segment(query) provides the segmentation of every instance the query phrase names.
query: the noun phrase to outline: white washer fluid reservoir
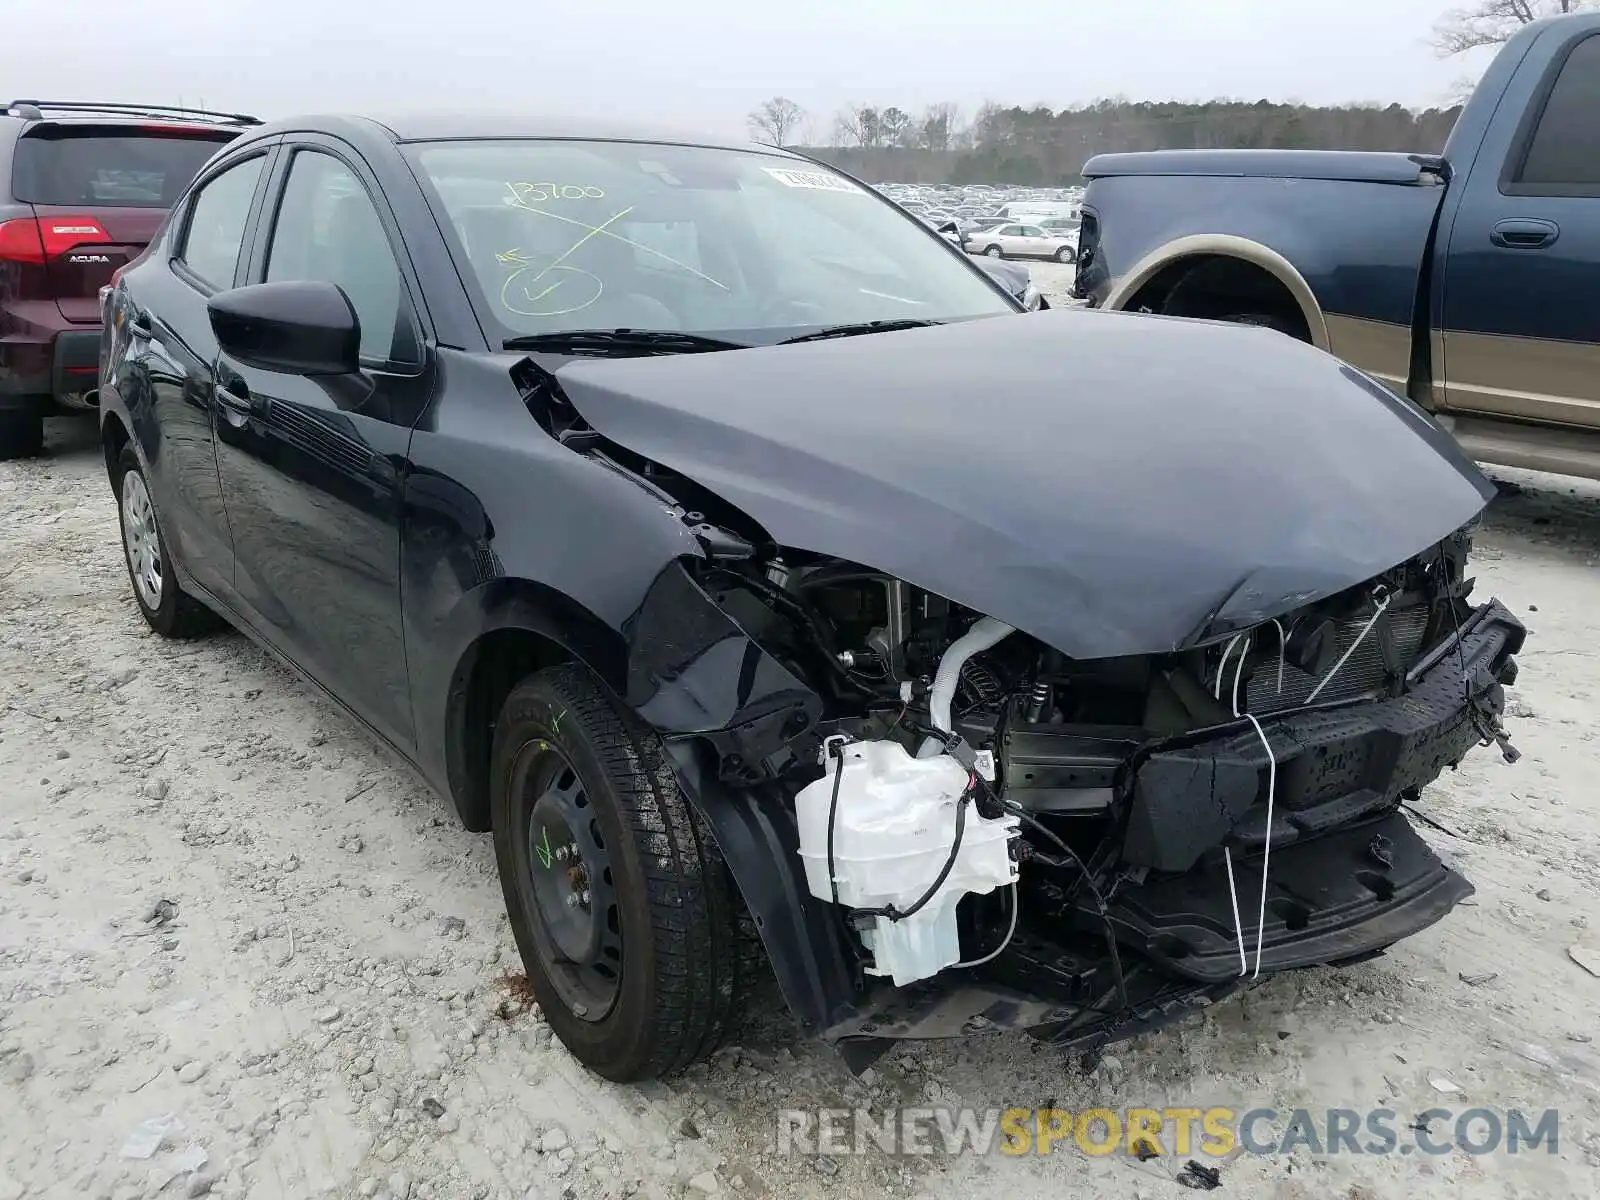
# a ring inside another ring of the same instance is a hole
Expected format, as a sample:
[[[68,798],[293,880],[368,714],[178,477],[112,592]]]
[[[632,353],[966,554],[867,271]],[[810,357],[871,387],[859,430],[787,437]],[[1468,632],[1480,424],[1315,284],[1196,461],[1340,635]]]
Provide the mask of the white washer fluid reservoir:
[[[879,740],[845,744],[834,834],[834,872],[839,903],[851,909],[910,908],[931,886],[948,860],[954,839],[958,805],[968,782],[968,772],[947,754],[915,759],[898,742]],[[925,978],[961,960],[955,908],[962,895],[987,893],[1017,881],[1017,867],[1007,847],[1019,824],[1016,817],[985,818],[969,803],[959,855],[939,890],[916,914],[898,921],[879,915],[860,934],[874,961],[869,973],[889,976],[897,987]],[[827,834],[829,811],[840,760],[827,755],[824,777],[804,787],[795,797],[800,849],[810,893],[824,901],[834,899],[828,876]]]

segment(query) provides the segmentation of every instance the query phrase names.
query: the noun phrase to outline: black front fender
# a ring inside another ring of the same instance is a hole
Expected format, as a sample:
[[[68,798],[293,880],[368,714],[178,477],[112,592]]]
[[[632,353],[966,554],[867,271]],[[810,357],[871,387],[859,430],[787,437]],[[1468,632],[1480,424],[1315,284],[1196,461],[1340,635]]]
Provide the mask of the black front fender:
[[[820,1033],[848,1019],[854,1011],[860,979],[848,956],[836,914],[808,892],[798,853],[798,832],[792,810],[775,795],[759,790],[738,791],[719,780],[713,751],[699,739],[669,743],[684,792],[711,833],[755,923],[786,1004],[810,1033]]]

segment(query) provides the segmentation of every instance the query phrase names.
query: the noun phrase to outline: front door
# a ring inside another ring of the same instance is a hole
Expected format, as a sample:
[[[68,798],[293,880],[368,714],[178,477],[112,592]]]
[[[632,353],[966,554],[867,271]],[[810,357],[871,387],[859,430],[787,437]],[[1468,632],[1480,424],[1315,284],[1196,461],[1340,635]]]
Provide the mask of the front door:
[[[1450,409],[1573,426],[1600,426],[1600,33],[1575,40],[1543,79],[1531,79],[1524,102],[1529,119],[1491,133],[1465,183],[1466,190],[1449,237],[1441,326],[1445,402]]]
[[[387,737],[405,749],[413,743],[399,576],[401,492],[410,432],[432,383],[414,309],[375,190],[354,155],[331,146],[286,146],[263,213],[250,278],[259,281],[319,280],[341,287],[360,322],[362,371],[345,377],[302,377],[253,368],[221,356],[218,361],[218,467],[234,537],[234,588],[260,634]]]

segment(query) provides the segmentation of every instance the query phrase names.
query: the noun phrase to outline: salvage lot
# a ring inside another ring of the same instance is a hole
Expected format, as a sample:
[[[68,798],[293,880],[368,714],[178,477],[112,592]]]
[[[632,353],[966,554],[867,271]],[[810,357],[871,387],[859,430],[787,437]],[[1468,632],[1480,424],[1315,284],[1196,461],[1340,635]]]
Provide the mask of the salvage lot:
[[[1479,595],[1499,594],[1532,628],[1507,723],[1525,758],[1514,769],[1485,749],[1424,796],[1425,811],[1452,833],[1427,832],[1479,887],[1473,903],[1373,963],[1283,976],[1176,1029],[1116,1048],[1094,1068],[1016,1037],[908,1047],[859,1080],[771,1012],[712,1064],[668,1084],[619,1088],[582,1071],[503,982],[517,967],[487,837],[461,832],[449,806],[242,636],[164,643],[138,620],[120,556],[114,507],[89,427],[56,422],[47,458],[0,467],[0,1196],[250,1195],[506,1196],[904,1194],[1084,1197],[1177,1195],[1182,1159],[1090,1159],[1063,1145],[1048,1159],[779,1158],[773,1151],[775,1109],[829,1105],[1394,1108],[1404,1124],[1427,1107],[1561,1108],[1559,1155],[1236,1159],[1216,1164],[1233,1195],[1397,1197],[1427,1188],[1464,1196],[1589,1194],[1600,1162],[1600,1050],[1591,1041],[1600,984],[1568,955],[1572,945],[1600,946],[1600,759],[1594,733],[1600,697],[1600,485],[1512,472],[1476,548]],[[170,1117],[161,1149],[137,1158],[140,1126]],[[1071,269],[1032,266],[1035,280],[1055,300]]]

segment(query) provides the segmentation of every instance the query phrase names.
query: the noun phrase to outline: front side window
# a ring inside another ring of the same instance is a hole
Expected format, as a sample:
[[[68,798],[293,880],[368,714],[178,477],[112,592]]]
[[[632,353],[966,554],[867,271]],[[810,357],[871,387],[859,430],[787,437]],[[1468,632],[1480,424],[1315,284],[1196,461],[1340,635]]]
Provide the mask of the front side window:
[[[180,260],[203,281],[215,288],[232,287],[253,199],[265,157],[258,155],[228,169],[203,184],[193,199]]]
[[[296,151],[274,225],[267,261],[266,281],[316,281],[333,283],[342,289],[359,319],[362,359],[378,362],[412,362],[417,356],[416,341],[397,263],[379,214],[361,180],[339,159],[323,152]]]
[[[1527,191],[1600,188],[1600,36],[1591,36],[1572,50],[1545,105],[1517,182]]]
[[[836,172],[776,154],[677,145],[532,139],[418,144],[406,148],[455,234],[465,258],[461,275],[475,282],[502,338],[577,329],[617,328],[681,330],[757,343],[774,341],[821,326],[896,319],[957,320],[1015,312],[1004,296],[927,227]]]

